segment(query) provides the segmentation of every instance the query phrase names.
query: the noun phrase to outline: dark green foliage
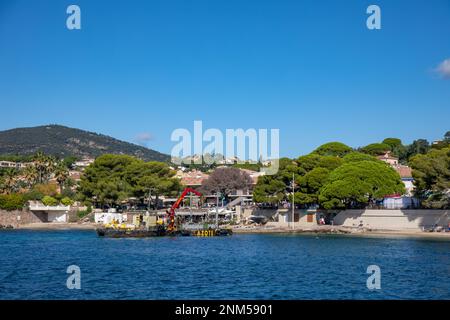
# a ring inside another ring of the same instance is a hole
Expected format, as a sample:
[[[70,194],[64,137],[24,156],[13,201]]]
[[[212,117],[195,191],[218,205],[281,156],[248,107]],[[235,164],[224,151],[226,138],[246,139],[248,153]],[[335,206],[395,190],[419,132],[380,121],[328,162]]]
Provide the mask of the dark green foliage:
[[[435,149],[430,150],[426,155],[420,154],[413,157],[410,162],[413,170],[412,173],[416,189],[414,194],[423,200],[423,205],[432,208],[450,208],[450,148],[444,148],[439,150]]]
[[[391,151],[391,146],[387,144],[383,143],[372,143],[360,149],[360,151],[367,154],[376,156],[379,155],[385,154],[387,151]]]
[[[166,195],[176,196],[181,187],[178,179],[174,177],[175,173],[166,163],[156,162],[146,162],[130,156],[124,155],[104,155],[97,158],[93,164],[88,167],[85,171],[81,181],[79,190],[85,201],[92,199],[101,204],[116,205],[130,197],[135,197],[142,198],[151,191],[153,196]]]
[[[25,197],[21,194],[16,193],[14,194],[0,195],[0,209],[6,210],[8,211],[19,210],[23,208],[26,202],[26,201]]]
[[[444,135],[444,141],[450,142],[450,131],[447,131]]]
[[[90,206],[88,206],[86,210],[78,210],[77,213],[77,217],[81,219],[82,218],[90,214],[91,212],[92,214],[92,207]]]
[[[73,205],[74,201],[71,199],[67,197],[63,197],[61,200],[61,204],[65,206],[68,206]]]
[[[44,196],[41,201],[42,201],[42,203],[46,206],[54,206],[58,205],[58,200],[50,196]]]
[[[346,145],[342,143],[338,142],[330,142],[325,144],[324,144],[317,148],[313,153],[315,153],[324,156],[337,156],[341,157],[346,156],[344,155],[353,151],[353,149]]]
[[[27,201],[31,200],[35,200],[39,201],[42,200],[45,195],[41,191],[34,189],[32,189],[24,195]]]
[[[405,157],[407,160],[412,157],[418,154],[426,154],[430,149],[430,145],[428,141],[424,139],[417,139],[419,140],[414,140],[412,144],[406,147],[406,153]]]
[[[33,155],[25,155],[27,156],[21,155],[16,155],[0,154],[0,161],[8,161],[22,163],[31,162],[33,157]]]
[[[326,168],[322,167],[316,167],[307,173],[298,180],[298,186],[300,190],[295,193],[295,201],[298,203],[307,205],[310,204],[318,204],[319,202],[318,195],[319,197],[319,192],[322,187],[327,181],[330,174],[330,170]]]
[[[285,194],[286,186],[284,182],[279,179],[274,178],[271,176],[263,176],[259,178],[258,182],[253,191],[253,198],[255,202],[260,203],[267,203],[276,204],[285,198]]]
[[[379,161],[377,158],[371,155],[358,152],[353,152],[348,154],[343,158],[344,163],[345,162],[355,162],[367,160],[368,161]]]
[[[260,163],[251,163],[245,162],[247,163],[237,164],[232,165],[232,167],[243,169],[245,169],[255,171],[260,171],[261,167],[262,167]]]
[[[406,148],[402,143],[401,139],[395,138],[385,138],[382,143],[390,146],[390,149],[392,153],[392,155],[400,159],[401,161],[406,155]]]
[[[403,194],[405,191],[404,186],[397,172],[386,164],[380,161],[369,161],[365,160],[363,161],[346,163],[332,172],[320,191],[319,200],[325,209],[340,208],[345,208],[355,204],[366,204],[375,199],[380,199],[389,194]]]

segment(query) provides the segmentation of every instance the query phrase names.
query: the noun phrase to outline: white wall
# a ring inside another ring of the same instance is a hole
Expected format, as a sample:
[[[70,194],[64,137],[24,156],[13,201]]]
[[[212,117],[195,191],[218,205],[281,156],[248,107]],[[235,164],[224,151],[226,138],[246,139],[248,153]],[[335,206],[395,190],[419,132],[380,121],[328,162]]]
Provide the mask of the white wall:
[[[61,212],[55,211],[57,212],[48,212],[48,222],[67,222],[67,216],[66,212]]]
[[[361,223],[363,227],[382,230],[420,230],[434,226],[436,224],[445,228],[448,227],[450,212],[450,210],[424,210],[345,210],[340,212],[334,219],[334,224],[350,227],[358,227]]]

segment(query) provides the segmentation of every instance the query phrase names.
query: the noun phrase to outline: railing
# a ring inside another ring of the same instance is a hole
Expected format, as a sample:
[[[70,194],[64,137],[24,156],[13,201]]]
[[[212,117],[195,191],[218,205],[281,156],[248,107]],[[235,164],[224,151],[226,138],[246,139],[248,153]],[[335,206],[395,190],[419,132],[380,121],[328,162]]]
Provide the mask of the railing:
[[[68,211],[70,210],[70,206],[56,205],[58,206],[46,206],[42,204],[30,204],[29,209],[32,211]]]

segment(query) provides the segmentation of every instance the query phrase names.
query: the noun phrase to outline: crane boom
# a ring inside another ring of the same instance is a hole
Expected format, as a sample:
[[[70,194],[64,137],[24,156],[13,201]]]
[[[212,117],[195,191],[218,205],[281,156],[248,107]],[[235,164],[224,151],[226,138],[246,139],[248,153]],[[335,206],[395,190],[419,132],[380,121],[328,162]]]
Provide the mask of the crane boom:
[[[174,230],[175,218],[175,209],[177,209],[181,203],[188,193],[193,193],[198,196],[202,196],[203,195],[199,192],[191,188],[185,188],[181,195],[180,196],[177,200],[172,206],[169,211],[167,211],[169,218],[168,231],[172,231]]]

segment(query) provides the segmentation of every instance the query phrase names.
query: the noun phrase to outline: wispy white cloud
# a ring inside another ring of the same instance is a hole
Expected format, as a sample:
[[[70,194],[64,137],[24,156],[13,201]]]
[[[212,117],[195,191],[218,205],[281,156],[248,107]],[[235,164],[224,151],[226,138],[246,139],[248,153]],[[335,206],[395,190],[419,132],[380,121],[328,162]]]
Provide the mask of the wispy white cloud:
[[[152,134],[147,132],[143,132],[136,135],[134,140],[135,140],[136,143],[142,146],[144,146],[146,147],[149,141],[153,140],[153,136]]]
[[[443,78],[450,79],[450,57],[439,64],[435,70],[438,74],[442,76]]]

